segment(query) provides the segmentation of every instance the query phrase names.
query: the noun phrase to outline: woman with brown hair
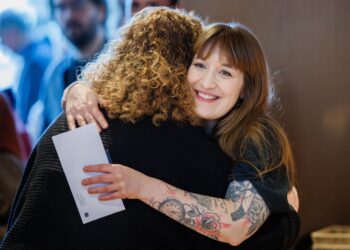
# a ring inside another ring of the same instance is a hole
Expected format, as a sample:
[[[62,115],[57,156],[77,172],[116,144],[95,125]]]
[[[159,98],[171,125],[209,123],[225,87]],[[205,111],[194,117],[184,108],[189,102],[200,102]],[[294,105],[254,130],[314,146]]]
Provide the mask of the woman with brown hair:
[[[105,200],[118,198],[131,199],[138,199],[182,224],[208,237],[237,246],[250,237],[262,226],[269,217],[290,213],[290,207],[287,199],[287,195],[294,185],[294,164],[290,146],[285,132],[269,114],[270,87],[268,69],[262,49],[254,35],[243,25],[236,23],[229,24],[215,24],[208,26],[200,36],[194,47],[195,55],[189,68],[187,78],[195,104],[195,112],[208,132],[216,139],[221,148],[233,161],[229,182],[225,198],[215,198],[192,192],[182,190],[172,185],[135,170],[134,166],[127,167],[119,164],[107,164],[84,167],[85,172],[100,172],[104,175],[83,180],[83,186],[103,183],[109,184],[103,187],[89,187],[90,194],[102,194],[98,199]],[[289,228],[290,232],[282,241],[271,241],[266,245],[254,245],[260,249],[285,249],[295,239],[298,228],[294,223],[295,228]],[[125,98],[114,99],[111,103],[111,91],[105,90],[103,84],[94,90],[104,99],[112,106],[119,106]],[[123,111],[137,113],[141,107],[133,104],[122,105],[116,112],[118,118],[124,119]],[[91,121],[97,118],[89,113],[81,114],[79,124],[83,124],[84,120]],[[270,227],[271,238],[280,232],[276,228]],[[137,93],[129,97],[137,103],[141,99]],[[82,80],[90,82],[95,86],[94,79],[83,76]],[[126,121],[134,122],[138,121],[127,118]],[[119,79],[114,85],[117,90]],[[79,85],[73,88],[86,88]],[[156,99],[162,100],[162,96],[157,96]],[[165,100],[171,107],[171,101]],[[216,185],[216,181],[207,185]],[[161,87],[157,84],[154,88]]]

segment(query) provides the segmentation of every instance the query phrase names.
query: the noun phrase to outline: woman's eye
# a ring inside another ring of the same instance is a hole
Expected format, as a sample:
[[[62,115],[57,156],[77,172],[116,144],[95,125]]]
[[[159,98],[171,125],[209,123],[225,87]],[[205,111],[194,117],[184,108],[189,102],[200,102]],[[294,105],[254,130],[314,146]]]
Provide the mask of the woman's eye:
[[[198,63],[193,63],[194,66],[198,68],[205,68],[204,64],[202,63],[200,63],[196,62]]]
[[[224,74],[222,75],[227,76],[231,77],[232,75],[229,71],[223,70],[222,69],[221,74]]]

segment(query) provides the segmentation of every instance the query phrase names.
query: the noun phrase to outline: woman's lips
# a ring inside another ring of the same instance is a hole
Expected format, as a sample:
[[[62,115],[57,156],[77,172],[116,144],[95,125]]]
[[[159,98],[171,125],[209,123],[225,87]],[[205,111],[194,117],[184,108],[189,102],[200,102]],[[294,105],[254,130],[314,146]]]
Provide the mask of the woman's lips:
[[[219,97],[211,94],[202,92],[197,90],[195,90],[196,95],[196,99],[198,99],[198,100],[210,103],[215,101],[215,100],[219,99]]]

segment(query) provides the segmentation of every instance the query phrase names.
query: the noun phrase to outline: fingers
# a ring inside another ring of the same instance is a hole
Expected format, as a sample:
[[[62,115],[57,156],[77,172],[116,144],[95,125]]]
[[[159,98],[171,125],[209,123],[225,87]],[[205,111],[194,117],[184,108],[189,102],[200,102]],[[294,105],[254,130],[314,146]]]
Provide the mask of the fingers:
[[[88,185],[104,183],[110,183],[118,181],[120,181],[122,178],[121,174],[116,172],[117,167],[112,165],[113,164],[98,164],[96,165],[89,165],[84,167],[83,170],[86,172],[98,172],[107,173],[102,175],[86,178],[82,180],[82,184],[84,185]]]
[[[72,130],[76,128],[75,120],[73,115],[69,114],[67,114],[67,121],[69,129]]]
[[[84,117],[88,124],[95,123],[96,126],[99,133],[103,132],[102,131],[102,128],[101,127],[96,121],[94,117],[89,113],[85,113]]]
[[[103,194],[115,192],[121,189],[117,184],[109,184],[111,185],[107,185],[102,187],[92,187],[88,189],[88,192],[91,194]]]
[[[79,114],[78,113],[75,117],[77,122],[79,126],[83,126],[87,124],[83,116]]]
[[[297,213],[299,209],[299,199],[297,190],[294,185],[289,193],[288,192],[287,199],[289,203],[294,209]]]
[[[114,192],[111,194],[101,195],[97,198],[101,201],[105,201],[117,199],[121,199],[125,198],[122,192]]]
[[[72,130],[76,128],[76,122],[79,126],[83,126],[87,124],[94,123],[95,123],[96,126],[98,131],[101,132],[102,130],[102,128],[107,128],[108,126],[107,122],[105,121],[103,116],[101,112],[102,119],[101,116],[99,119],[104,121],[101,121],[102,124],[103,122],[103,126],[98,122],[95,120],[94,116],[87,112],[86,112],[82,114],[75,114],[75,117],[73,112],[71,112],[66,114],[68,127],[71,131]]]
[[[83,126],[89,123],[96,123],[97,129],[102,132],[102,128],[107,128],[108,126],[107,122],[102,114],[99,109],[99,104],[105,107],[106,101],[94,92],[85,84],[76,83],[68,90],[67,88],[64,100],[64,105],[67,117],[68,125],[70,129],[76,128],[76,124]]]
[[[76,128],[76,122],[79,126],[83,126],[87,124],[94,123],[96,124],[97,128],[100,132],[104,129],[108,128],[108,124],[104,116],[98,108],[92,108],[90,112],[90,109],[84,108],[85,109],[75,110],[70,110],[72,111],[66,113],[68,125],[69,129],[71,130]]]
[[[102,175],[86,178],[82,180],[82,184],[86,186],[87,185],[99,184],[104,183],[113,183],[121,180],[121,175],[107,174],[103,174],[105,175]]]
[[[104,116],[98,108],[93,108],[92,111],[92,115],[95,120],[96,120],[96,124],[102,128],[105,129],[108,127],[108,124]]]
[[[83,171],[86,172],[98,172],[111,173],[116,167],[111,164],[95,164],[93,165],[87,165],[83,167]]]
[[[95,165],[89,165],[84,167],[83,170],[86,172],[102,172],[106,174],[104,174],[83,179],[81,183],[85,186],[91,185],[102,184],[107,184],[104,186],[94,186],[89,188],[88,191],[91,194],[104,194],[99,196],[99,200],[103,201],[115,199],[120,198],[132,198],[134,197],[132,189],[131,190],[130,180],[128,180],[128,168],[122,165],[118,164],[97,164]]]

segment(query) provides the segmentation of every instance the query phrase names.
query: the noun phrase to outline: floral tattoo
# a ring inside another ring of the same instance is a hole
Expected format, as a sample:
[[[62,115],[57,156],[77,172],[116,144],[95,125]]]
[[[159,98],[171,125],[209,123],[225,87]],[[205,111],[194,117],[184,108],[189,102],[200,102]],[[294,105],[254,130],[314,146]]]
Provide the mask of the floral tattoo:
[[[231,199],[235,204],[235,210],[231,214],[232,221],[236,221],[244,218],[248,220],[251,224],[248,231],[247,235],[251,235],[253,233],[264,223],[267,218],[269,214],[269,210],[266,204],[263,199],[259,194],[250,181],[234,181],[230,183],[230,184],[226,194],[226,199]]]

